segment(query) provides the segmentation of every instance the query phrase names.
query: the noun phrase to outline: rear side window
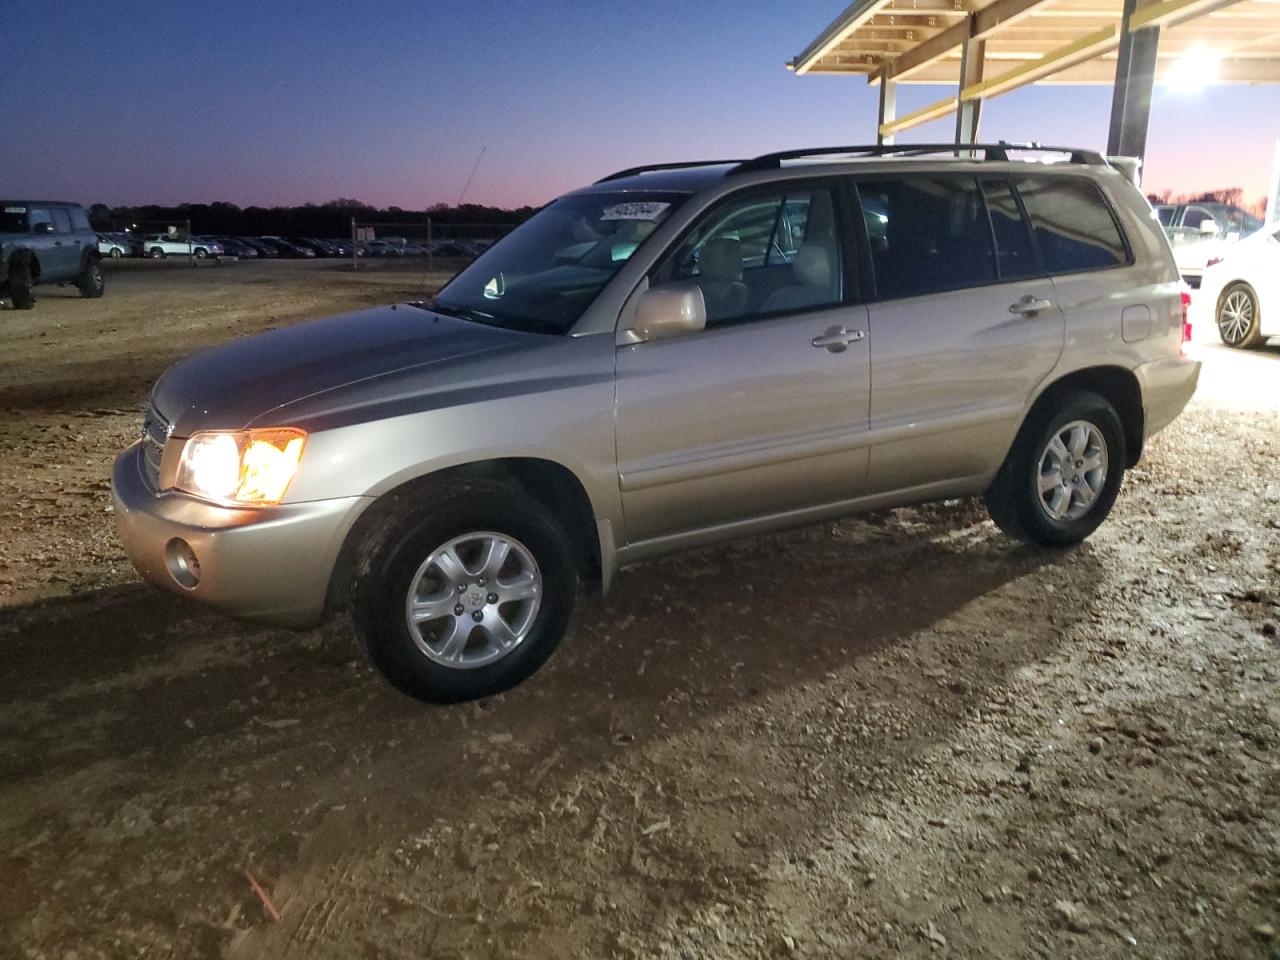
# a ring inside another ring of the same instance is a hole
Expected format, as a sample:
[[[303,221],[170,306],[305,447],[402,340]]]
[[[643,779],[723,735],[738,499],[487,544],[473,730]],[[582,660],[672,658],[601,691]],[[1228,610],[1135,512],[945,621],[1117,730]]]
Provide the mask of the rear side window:
[[[876,275],[877,293],[882,298],[910,297],[994,282],[997,277],[991,227],[976,179],[919,177],[860,181],[857,185]]]
[[[1003,179],[983,179],[981,183],[995,239],[998,271],[1001,280],[1012,280],[1036,275],[1039,271],[1036,263],[1030,232],[1013,193],[1010,181]]]
[[[1045,268],[1049,273],[1068,273],[1119,266],[1128,263],[1128,254],[1118,227],[1102,194],[1094,184],[1084,178],[1031,176],[1016,178],[1016,185],[1029,216]]]

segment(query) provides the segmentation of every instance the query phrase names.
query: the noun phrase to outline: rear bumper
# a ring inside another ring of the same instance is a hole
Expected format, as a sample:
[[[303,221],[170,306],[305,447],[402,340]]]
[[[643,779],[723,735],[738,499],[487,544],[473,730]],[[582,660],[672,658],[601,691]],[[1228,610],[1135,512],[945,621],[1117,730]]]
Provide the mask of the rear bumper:
[[[198,599],[233,615],[277,625],[301,628],[316,625],[323,617],[330,576],[349,530],[372,498],[354,497],[252,509],[222,507],[178,493],[155,494],[144,477],[140,444],[135,444],[119,456],[113,469],[112,492],[117,528],[130,561],[143,578],[173,593]],[[175,558],[184,542],[197,559],[199,576],[191,586],[179,581],[190,575]]]
[[[1201,368],[1201,362],[1180,354],[1139,365],[1134,371],[1140,385],[1144,408],[1144,441],[1149,439],[1175,419],[1183,410],[1195,392]]]

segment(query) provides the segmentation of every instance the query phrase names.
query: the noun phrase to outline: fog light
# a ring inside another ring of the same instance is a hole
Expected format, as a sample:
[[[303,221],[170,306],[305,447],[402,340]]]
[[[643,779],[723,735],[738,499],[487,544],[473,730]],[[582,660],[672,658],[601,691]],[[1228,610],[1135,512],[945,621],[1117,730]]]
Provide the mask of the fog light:
[[[200,579],[200,566],[199,561],[190,545],[179,537],[169,541],[165,552],[167,569],[173,579],[181,586],[187,589],[195,589]]]

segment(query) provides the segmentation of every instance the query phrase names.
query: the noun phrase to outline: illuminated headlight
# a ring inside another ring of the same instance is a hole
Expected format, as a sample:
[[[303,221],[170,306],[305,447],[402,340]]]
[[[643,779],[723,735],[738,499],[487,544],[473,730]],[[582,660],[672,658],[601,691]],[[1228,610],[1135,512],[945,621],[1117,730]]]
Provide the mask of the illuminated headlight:
[[[194,434],[184,446],[177,472],[176,487],[193,495],[216,501],[257,505],[277,503],[282,499],[298,468],[306,437],[305,432],[295,429],[269,429],[232,432],[203,432]]]

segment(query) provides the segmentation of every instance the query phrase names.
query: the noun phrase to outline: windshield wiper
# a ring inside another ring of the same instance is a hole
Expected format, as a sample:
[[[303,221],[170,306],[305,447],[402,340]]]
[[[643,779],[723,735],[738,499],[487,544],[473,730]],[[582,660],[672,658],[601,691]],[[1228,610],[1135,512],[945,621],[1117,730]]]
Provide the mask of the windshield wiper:
[[[452,307],[430,302],[417,301],[412,304],[422,309],[448,316],[488,325],[498,325],[494,316],[474,309],[462,307]]]

